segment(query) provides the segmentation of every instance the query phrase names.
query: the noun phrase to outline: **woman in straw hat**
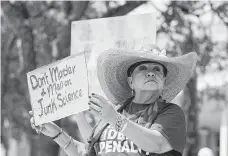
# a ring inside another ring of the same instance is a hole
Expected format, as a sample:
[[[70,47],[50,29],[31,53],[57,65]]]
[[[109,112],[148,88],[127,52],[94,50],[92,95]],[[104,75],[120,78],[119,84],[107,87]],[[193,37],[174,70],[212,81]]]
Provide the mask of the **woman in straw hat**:
[[[89,98],[90,111],[101,118],[92,131],[87,144],[84,144],[72,139],[69,135],[62,131],[58,126],[51,122],[37,127],[34,126],[33,118],[31,118],[32,127],[37,131],[51,137],[62,147],[68,155],[83,155],[116,156],[129,155],[134,156],[148,155],[153,156],[157,155],[162,156],[177,156],[182,155],[186,139],[186,126],[184,114],[181,108],[177,105],[169,102],[185,87],[193,72],[197,61],[197,56],[194,52],[178,57],[166,57],[165,50],[160,51],[152,45],[146,46],[134,52],[128,52],[118,49],[111,49],[99,55],[97,65],[98,78],[101,86],[108,99],[108,100],[101,96],[93,93]]]

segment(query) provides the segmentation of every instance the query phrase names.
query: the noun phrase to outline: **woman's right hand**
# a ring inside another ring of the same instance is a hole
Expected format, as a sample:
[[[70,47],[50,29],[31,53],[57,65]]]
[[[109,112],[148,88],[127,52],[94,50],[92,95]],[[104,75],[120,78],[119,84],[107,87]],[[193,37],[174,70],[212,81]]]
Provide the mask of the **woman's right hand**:
[[[33,112],[31,111],[29,111],[29,114],[33,116],[31,117],[30,122],[31,126],[38,134],[42,133],[47,136],[52,137],[56,136],[61,130],[59,126],[52,122],[47,123],[37,126],[35,126],[35,120],[34,122]]]

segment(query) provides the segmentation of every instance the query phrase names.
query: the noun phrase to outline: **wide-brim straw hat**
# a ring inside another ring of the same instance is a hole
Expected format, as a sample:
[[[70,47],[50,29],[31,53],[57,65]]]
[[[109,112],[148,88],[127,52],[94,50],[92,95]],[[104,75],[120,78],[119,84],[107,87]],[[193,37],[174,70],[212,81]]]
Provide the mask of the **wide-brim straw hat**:
[[[175,98],[179,92],[183,89],[191,77],[195,68],[197,60],[197,55],[194,51],[178,57],[167,57],[165,51],[157,51],[153,49],[149,49],[141,48],[140,50],[130,51],[125,50],[121,49],[110,49],[105,51],[98,56],[97,63],[97,72],[99,81],[102,89],[107,97],[113,104],[117,104],[122,102],[131,97],[132,97],[132,90],[128,84],[127,80],[128,74],[127,76],[127,71],[131,65],[140,62],[144,61],[148,61],[157,62],[165,66],[167,69],[166,81],[162,93],[162,98],[168,102]]]

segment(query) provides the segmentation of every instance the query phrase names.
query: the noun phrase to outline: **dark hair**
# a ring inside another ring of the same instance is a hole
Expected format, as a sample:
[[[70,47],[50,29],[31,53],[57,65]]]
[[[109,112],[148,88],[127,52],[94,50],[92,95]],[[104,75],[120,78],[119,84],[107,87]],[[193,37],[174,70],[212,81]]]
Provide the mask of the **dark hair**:
[[[130,66],[127,71],[127,76],[130,77],[136,67],[142,64],[151,63],[155,63],[160,64],[163,68],[165,78],[167,74],[167,72],[168,72],[166,67],[162,64],[158,62],[148,61],[140,61],[142,62],[138,62]]]

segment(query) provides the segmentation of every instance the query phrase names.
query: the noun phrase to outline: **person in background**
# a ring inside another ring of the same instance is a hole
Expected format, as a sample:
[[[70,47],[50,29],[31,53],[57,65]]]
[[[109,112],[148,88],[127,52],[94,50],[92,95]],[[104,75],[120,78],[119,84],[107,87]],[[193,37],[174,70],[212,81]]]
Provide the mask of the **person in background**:
[[[38,126],[34,126],[34,119],[31,117],[31,125],[36,131],[50,137],[63,148],[67,155],[72,156],[78,155],[85,156],[122,156],[126,155],[133,156],[140,156],[144,155],[155,156],[181,156],[186,142],[186,125],[185,116],[181,108],[177,105],[170,102],[186,85],[194,71],[197,60],[197,54],[193,52],[177,57],[167,57],[165,49],[161,51],[153,45],[144,45],[141,49],[134,51],[126,51],[119,49],[110,49],[100,54],[97,61],[97,68],[98,78],[101,86],[108,99],[107,99],[93,92],[89,99],[90,111],[95,115],[100,117],[99,121],[92,130],[88,125],[84,124],[85,119],[81,118],[78,123],[79,129],[87,129],[91,134],[86,143],[82,143],[73,139],[57,125],[52,122]]]

